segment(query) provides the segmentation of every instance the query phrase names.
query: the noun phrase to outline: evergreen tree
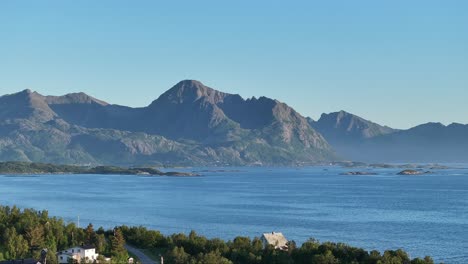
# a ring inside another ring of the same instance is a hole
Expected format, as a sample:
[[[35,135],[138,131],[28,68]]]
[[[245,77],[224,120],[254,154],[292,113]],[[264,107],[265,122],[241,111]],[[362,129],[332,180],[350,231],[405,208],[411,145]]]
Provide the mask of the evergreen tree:
[[[125,248],[125,241],[122,232],[119,228],[115,228],[117,229],[114,229],[114,234],[111,238],[111,248],[112,262],[117,263],[124,263],[126,262],[128,258],[128,254]]]
[[[90,222],[89,224],[85,230],[85,244],[87,245],[91,245],[96,246],[96,233],[94,232],[94,228],[92,224]]]
[[[182,247],[174,247],[169,253],[167,257],[169,263],[178,264],[182,264],[189,263],[190,258],[191,256],[185,252],[184,248]]]

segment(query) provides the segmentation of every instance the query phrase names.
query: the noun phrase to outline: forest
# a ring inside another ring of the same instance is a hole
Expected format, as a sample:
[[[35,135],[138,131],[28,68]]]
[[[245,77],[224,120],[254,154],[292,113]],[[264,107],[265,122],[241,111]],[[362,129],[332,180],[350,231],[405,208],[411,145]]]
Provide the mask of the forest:
[[[433,264],[434,262],[431,257],[417,258],[411,259],[408,253],[400,249],[396,250],[387,250],[382,253],[375,250],[369,251],[342,243],[326,242],[322,243],[312,238],[299,246],[292,240],[287,251],[275,250],[273,246],[264,247],[261,238],[237,237],[230,241],[225,241],[217,238],[211,239],[199,235],[193,230],[187,235],[182,233],[166,236],[155,230],[149,230],[144,227],[135,227],[121,226],[120,228],[127,242],[140,248],[144,248],[154,252],[160,252],[165,258],[165,263],[181,264],[185,263],[196,264],[227,264],[231,263],[240,264],[291,264],[295,263],[306,264],[355,264],[359,263],[368,264]]]
[[[48,248],[47,259],[47,264],[57,264],[57,252],[74,246],[87,245],[94,245],[98,253],[105,256],[111,257],[113,263],[126,263],[128,258],[128,254],[124,247],[125,243],[121,229],[107,230],[100,228],[96,231],[91,223],[86,228],[80,228],[74,223],[65,223],[63,219],[55,217],[49,217],[48,211],[37,211],[33,209],[26,209],[22,210],[16,207],[0,206],[0,260],[9,260],[31,258],[39,259],[40,251],[44,248]]]
[[[148,167],[140,167],[136,168],[132,167],[128,168],[115,166],[99,166],[93,167],[70,165],[66,165],[43,163],[12,161],[11,161],[6,162],[0,162],[0,174],[77,174],[93,174],[116,175],[137,175],[141,174],[148,175],[171,176],[198,176],[198,175],[190,173],[170,171],[168,172],[164,172],[154,168]]]
[[[356,263],[371,264],[434,264],[433,260],[429,257],[411,259],[408,253],[400,249],[396,250],[387,250],[382,253],[375,250],[369,251],[342,243],[326,242],[321,243],[311,238],[300,246],[291,240],[287,251],[278,250],[271,246],[265,247],[259,238],[237,237],[230,241],[225,241],[217,238],[209,239],[192,231],[187,235],[182,233],[169,235],[165,235],[158,231],[145,228],[141,226],[137,227],[121,226],[106,230],[101,227],[95,230],[92,224],[82,228],[73,223],[66,223],[63,219],[49,216],[47,211],[39,211],[32,209],[26,209],[22,210],[16,207],[0,206],[0,260],[9,260],[33,257],[38,259],[42,248],[48,248],[47,263],[52,264],[57,264],[56,252],[78,245],[94,245],[98,253],[102,256],[111,257],[111,263],[126,263],[129,256],[125,248],[125,243],[150,252],[156,252],[164,257],[165,263],[184,264],[226,264],[230,263],[241,264],[258,264],[269,263],[286,264],[301,263],[320,264],[352,264]]]

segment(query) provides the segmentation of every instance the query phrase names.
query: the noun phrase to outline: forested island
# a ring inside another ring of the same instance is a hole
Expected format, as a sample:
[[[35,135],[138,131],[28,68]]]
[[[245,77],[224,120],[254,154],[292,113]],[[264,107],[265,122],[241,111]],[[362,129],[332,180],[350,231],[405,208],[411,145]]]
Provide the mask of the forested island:
[[[114,166],[102,166],[92,167],[69,165],[61,165],[41,163],[19,162],[13,161],[11,162],[0,162],[0,174],[108,174],[131,175],[147,175],[170,176],[197,176],[197,174],[181,172],[164,172],[154,168],[146,167],[125,168]]]
[[[404,250],[387,250],[382,253],[375,250],[369,251],[342,243],[327,242],[321,243],[313,238],[298,246],[294,241],[290,241],[287,250],[276,249],[271,245],[265,246],[259,238],[237,237],[230,241],[225,241],[217,238],[211,239],[198,235],[193,231],[188,235],[180,233],[167,236],[155,230],[149,230],[144,227],[136,227],[120,226],[110,230],[99,229],[95,230],[91,223],[84,228],[79,227],[72,223],[67,223],[62,219],[49,216],[47,211],[38,211],[31,209],[22,210],[16,207],[0,206],[0,260],[6,260],[30,258],[39,258],[40,249],[47,248],[47,264],[57,264],[56,252],[78,245],[88,245],[93,246],[102,258],[99,263],[105,263],[104,257],[111,257],[111,263],[126,263],[129,255],[125,248],[125,242],[141,249],[154,258],[158,258],[159,254],[164,257],[165,263],[182,264],[188,263],[199,264],[248,264],[281,263],[291,264],[296,263],[316,263],[320,264],[337,263],[394,264],[431,264],[435,262],[429,257],[412,259]]]

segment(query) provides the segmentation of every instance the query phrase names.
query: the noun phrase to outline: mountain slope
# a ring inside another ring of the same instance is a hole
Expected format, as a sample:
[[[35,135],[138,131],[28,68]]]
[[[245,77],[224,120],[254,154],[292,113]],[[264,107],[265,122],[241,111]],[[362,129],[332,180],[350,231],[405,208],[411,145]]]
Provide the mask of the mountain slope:
[[[337,141],[338,140],[354,140],[365,139],[396,132],[396,130],[389,127],[380,125],[347,112],[343,111],[326,114],[322,114],[318,121],[310,121],[311,126],[327,137],[327,140]]]
[[[322,114],[318,121],[308,120],[310,125],[324,136],[325,138],[341,156],[348,159],[359,160],[355,158],[360,154],[362,146],[368,139],[397,132],[398,130],[383,126],[350,113],[342,111],[326,114]]]
[[[332,160],[336,158],[331,148],[322,136],[308,125],[307,120],[287,105],[264,97],[245,100],[238,95],[223,93],[208,87],[197,81],[187,80],[177,84],[154,101],[148,107],[134,108],[109,104],[82,93],[59,96],[43,96],[35,92],[27,91],[0,97],[0,160],[17,160],[81,164],[158,164],[213,165],[219,164],[232,165],[255,164],[301,164]]]
[[[325,138],[333,147],[341,157],[350,160],[370,162],[468,162],[468,125],[454,124],[447,126],[437,123],[429,123],[421,125],[405,130],[398,130],[377,124],[370,121],[346,112],[342,111],[328,114],[323,114],[318,121],[309,120],[311,126],[321,133]]]
[[[427,123],[405,130],[400,131],[390,134],[379,136],[368,140],[363,144],[361,154],[356,156],[362,160],[373,161],[408,162],[457,162],[466,163],[468,160],[468,125],[464,125],[455,123],[445,126],[439,123]]]
[[[5,95],[0,97],[0,120],[13,119],[26,119],[33,120],[41,122],[46,121],[53,119],[56,115],[50,108],[45,101],[43,96],[35,92],[28,90],[23,91],[15,94]]]

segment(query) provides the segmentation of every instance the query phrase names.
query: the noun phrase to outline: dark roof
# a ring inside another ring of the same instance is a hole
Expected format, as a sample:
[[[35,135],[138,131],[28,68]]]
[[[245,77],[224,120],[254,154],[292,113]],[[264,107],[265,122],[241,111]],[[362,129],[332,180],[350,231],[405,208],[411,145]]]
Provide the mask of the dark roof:
[[[12,260],[0,261],[0,264],[37,264],[38,262],[37,260],[30,258],[28,259],[24,259]]]
[[[92,245],[83,245],[85,246],[81,246],[81,248],[86,250],[89,249],[93,249],[96,247]]]

